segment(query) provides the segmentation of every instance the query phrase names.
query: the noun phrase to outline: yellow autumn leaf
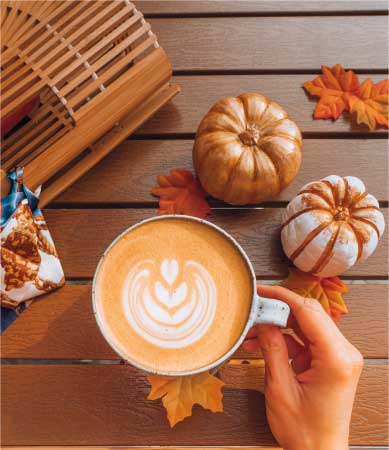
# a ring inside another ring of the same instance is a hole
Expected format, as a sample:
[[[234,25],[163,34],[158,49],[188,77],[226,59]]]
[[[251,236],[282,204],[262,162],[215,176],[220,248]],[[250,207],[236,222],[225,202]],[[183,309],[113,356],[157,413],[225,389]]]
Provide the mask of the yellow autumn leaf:
[[[199,404],[204,408],[216,412],[223,412],[223,408],[222,399],[223,395],[221,389],[224,384],[221,380],[206,372],[190,376],[180,377],[171,377],[155,375],[149,375],[148,380],[151,386],[151,390],[148,396],[148,400],[154,400],[162,398],[162,402],[167,412],[167,416],[171,427],[192,414],[192,408],[194,404]]]
[[[358,124],[363,123],[367,125],[371,131],[379,125],[389,128],[388,110],[389,112],[389,83],[387,79],[375,84],[370,79],[366,79],[360,86],[359,96],[353,95],[349,98],[350,111],[356,113]]]
[[[283,281],[282,285],[304,297],[309,297],[317,299],[328,314],[336,321],[340,319],[342,314],[346,314],[348,312],[347,307],[343,298],[343,294],[349,291],[348,290],[347,286],[337,277],[322,278],[303,272],[296,268],[289,268],[289,275],[287,279]]]

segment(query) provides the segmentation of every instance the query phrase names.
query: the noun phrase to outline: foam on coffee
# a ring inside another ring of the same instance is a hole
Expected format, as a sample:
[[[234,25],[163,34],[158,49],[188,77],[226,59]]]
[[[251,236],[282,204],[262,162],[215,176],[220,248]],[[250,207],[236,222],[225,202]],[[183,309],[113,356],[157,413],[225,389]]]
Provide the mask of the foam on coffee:
[[[236,343],[246,325],[251,305],[253,287],[250,271],[245,260],[229,239],[216,230],[199,222],[186,219],[166,218],[145,223],[123,235],[110,249],[103,259],[95,279],[95,302],[97,314],[105,334],[121,355],[151,371],[157,370],[165,372],[179,373],[201,368],[219,359]]]

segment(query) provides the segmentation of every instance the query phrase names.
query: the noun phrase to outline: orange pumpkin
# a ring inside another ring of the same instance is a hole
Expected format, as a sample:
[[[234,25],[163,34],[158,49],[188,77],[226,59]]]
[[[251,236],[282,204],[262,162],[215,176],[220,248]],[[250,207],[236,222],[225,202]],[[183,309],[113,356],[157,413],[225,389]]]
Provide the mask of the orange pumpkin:
[[[296,124],[288,118],[286,111],[280,105],[257,93],[246,93],[236,97],[223,98],[214,105],[202,120],[197,131],[193,152],[193,162],[198,177],[204,189],[212,196],[232,204],[258,203],[275,197],[293,180],[299,169],[301,161],[302,141],[301,134]]]

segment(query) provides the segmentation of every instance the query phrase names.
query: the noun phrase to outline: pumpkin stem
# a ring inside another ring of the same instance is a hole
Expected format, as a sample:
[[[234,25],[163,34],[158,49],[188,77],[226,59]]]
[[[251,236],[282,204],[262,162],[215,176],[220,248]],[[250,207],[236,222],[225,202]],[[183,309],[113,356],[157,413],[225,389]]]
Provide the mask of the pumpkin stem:
[[[334,212],[334,219],[337,221],[346,221],[349,219],[350,215],[348,208],[341,206],[339,206]]]
[[[243,144],[249,146],[253,146],[257,144],[259,140],[260,136],[259,130],[254,127],[250,127],[238,135]]]

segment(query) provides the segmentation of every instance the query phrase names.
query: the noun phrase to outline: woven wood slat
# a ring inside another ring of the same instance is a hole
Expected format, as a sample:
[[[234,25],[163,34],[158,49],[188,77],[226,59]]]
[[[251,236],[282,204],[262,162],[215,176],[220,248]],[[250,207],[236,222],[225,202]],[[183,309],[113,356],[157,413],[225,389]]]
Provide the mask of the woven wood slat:
[[[52,52],[47,53],[46,42],[48,42],[48,37],[50,34],[49,30],[45,29],[34,41],[34,45],[31,49],[32,53],[29,54],[34,60],[38,60],[38,58],[42,57],[42,60],[45,59],[47,60],[52,54],[56,54],[55,48]],[[21,66],[17,59],[13,64],[8,65],[3,72],[4,79],[8,77],[10,72],[14,71],[17,65]],[[76,15],[77,21],[81,21],[85,19],[85,11],[84,13],[80,10],[76,10]],[[84,7],[85,2],[80,2],[79,7]],[[25,75],[21,69],[19,69],[21,75]],[[4,86],[7,86],[6,81],[4,81]],[[66,28],[62,31],[66,33]],[[63,18],[66,19],[66,14]],[[89,14],[89,11],[86,12]]]
[[[66,32],[70,26],[63,29],[57,24],[45,24],[49,28],[44,31],[45,44],[39,46],[37,52],[30,54],[32,49],[37,48],[37,44],[33,41],[25,48],[18,48],[16,52],[20,59],[24,59],[26,66],[24,73],[28,68],[33,70],[28,76],[18,76],[19,82],[15,83],[15,75],[4,82],[4,89],[8,88],[8,84],[12,83],[12,87],[6,90],[3,96],[3,115],[7,115],[15,109],[16,105],[27,101],[34,95],[41,90],[44,85],[49,85],[65,105],[64,95],[59,92],[58,85],[69,85],[69,78],[73,71],[83,67],[86,74],[80,81],[94,74],[97,69],[91,65],[88,61],[97,55],[102,50],[108,46],[122,33],[127,31],[137,20],[141,21],[142,17],[141,13],[135,13],[130,19],[124,20],[128,15],[133,13],[134,8],[126,5],[123,1],[124,7],[119,15],[105,22],[97,29],[78,42],[74,39],[85,33],[85,29],[79,29],[75,36],[68,38]],[[79,6],[89,2],[75,2],[75,9],[78,14]],[[83,86],[72,83],[71,89],[77,88],[82,92]],[[79,25],[79,17],[71,25],[71,29],[75,29],[75,25]],[[92,47],[88,48],[88,43],[98,40]],[[125,20],[120,26],[116,26],[118,21]],[[114,19],[114,26],[112,31],[112,19]],[[103,54],[111,54],[112,50]],[[47,53],[42,58],[42,52]],[[50,47],[52,52],[47,52]],[[15,99],[9,103],[11,98]],[[89,96],[85,93],[85,97]]]
[[[1,67],[2,93],[1,118],[7,118],[12,114],[16,114],[27,102],[39,97],[39,103],[20,126],[7,134],[2,141],[3,154],[1,178],[5,182],[5,172],[13,169],[18,165],[25,166],[24,178],[27,185],[33,188],[52,179],[55,174],[66,166],[67,171],[77,162],[77,168],[67,177],[62,174],[50,192],[50,196],[65,189],[58,183],[76,179],[102,157],[94,155],[82,165],[78,165],[80,156],[88,148],[99,148],[99,155],[108,153],[108,149],[101,149],[101,138],[117,122],[127,117],[127,125],[117,135],[125,139],[135,123],[140,126],[150,114],[160,107],[178,91],[177,87],[170,89],[168,85],[172,72],[170,64],[142,13],[129,0],[84,1],[70,0],[24,1],[6,0],[1,3],[2,19],[2,44]],[[155,99],[152,108],[141,108],[151,97]],[[2,183],[2,195],[7,191],[7,183]],[[169,95],[161,91],[162,87],[169,91]],[[135,117],[134,112],[142,115]],[[158,92],[159,98],[153,97]]]
[[[15,30],[15,37],[11,38],[11,41],[5,46],[7,47],[2,56],[2,64],[6,65],[10,60],[16,56],[15,49],[17,47],[21,47],[24,43],[29,41],[34,35],[41,34],[43,29],[45,28],[45,24],[40,22],[36,27],[29,26],[33,20],[29,20],[21,30]],[[56,17],[64,15],[64,11],[69,8],[69,3],[65,2],[42,2],[38,0],[31,6],[38,15],[39,11],[48,23],[52,22]],[[52,10],[42,11],[39,10],[40,6],[46,3],[54,3]],[[14,2],[10,0],[4,3],[6,7],[12,8]],[[1,42],[4,46],[5,41]]]
[[[92,66],[71,82],[66,85],[63,90],[59,92],[59,95],[65,95],[72,89],[80,85],[83,80],[95,73],[103,66],[109,62],[109,59],[114,58],[121,53],[132,43],[150,30],[150,24],[145,24],[134,33],[132,34],[118,45],[113,50],[102,57]],[[106,83],[109,79],[111,75],[103,74],[106,75],[97,78],[86,86],[83,91],[79,91],[68,103],[73,107],[83,98],[89,95],[100,85]],[[124,66],[131,63],[134,57],[132,56],[129,58],[127,53],[126,57],[120,59],[116,65],[110,68],[110,73],[114,73],[119,70]]]

